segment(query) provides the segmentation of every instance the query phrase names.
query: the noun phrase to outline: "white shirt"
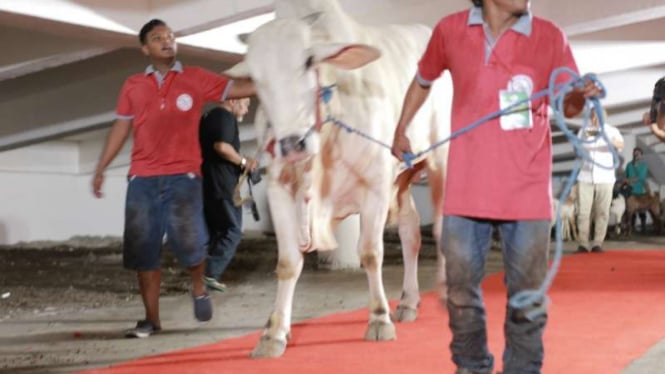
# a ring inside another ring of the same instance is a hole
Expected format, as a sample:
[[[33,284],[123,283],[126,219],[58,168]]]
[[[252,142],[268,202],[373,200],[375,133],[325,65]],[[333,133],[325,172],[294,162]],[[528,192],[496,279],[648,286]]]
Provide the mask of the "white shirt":
[[[596,184],[607,183],[613,184],[616,180],[614,168],[610,168],[613,164],[613,156],[608,146],[602,137],[598,137],[595,141],[587,143],[583,143],[583,147],[588,153],[594,163],[584,160],[582,167],[578,176],[578,181],[581,182]],[[606,123],[604,127],[607,137],[612,143],[615,139],[623,142],[623,137],[617,128]],[[590,135],[583,138],[582,129],[578,133],[578,138],[589,140],[593,139],[596,135]],[[587,132],[593,128],[587,127]]]

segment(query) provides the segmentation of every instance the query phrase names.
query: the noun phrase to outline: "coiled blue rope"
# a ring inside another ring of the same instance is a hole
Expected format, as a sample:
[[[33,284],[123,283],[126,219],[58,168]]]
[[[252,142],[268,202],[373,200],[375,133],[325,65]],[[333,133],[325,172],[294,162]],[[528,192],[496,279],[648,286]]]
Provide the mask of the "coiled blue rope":
[[[473,130],[495,118],[520,110],[522,106],[532,101],[548,96],[550,104],[555,110],[554,117],[557,125],[575,149],[577,157],[573,168],[560,196],[558,208],[556,212],[555,249],[552,263],[540,288],[533,290],[523,290],[510,297],[509,304],[514,309],[522,310],[526,318],[533,320],[545,314],[549,303],[547,292],[551,286],[560,267],[563,251],[561,208],[571,191],[572,187],[576,181],[583,161],[591,163],[602,168],[614,170],[620,165],[619,155],[605,132],[605,118],[599,99],[605,98],[606,89],[594,74],[588,74],[582,77],[570,68],[558,68],[551,75],[547,89],[537,92],[527,99],[517,102],[502,110],[489,114],[466,126],[452,133],[446,138],[435,143],[426,149],[414,154],[408,153],[403,154],[403,159],[407,167],[413,168],[413,161],[458,137]],[[580,131],[583,135],[590,122],[590,109],[594,110],[599,122],[599,133],[591,139],[582,139],[569,129],[565,121],[563,108],[565,96],[576,87],[583,87],[587,79],[595,83],[601,90],[600,97],[587,98],[584,111],[584,123]],[[613,165],[601,165],[592,159],[588,151],[584,149],[584,144],[596,142],[599,138],[605,142],[613,156]],[[377,139],[366,133],[356,129],[328,114],[327,118],[322,122],[330,122],[346,131],[357,135],[390,150],[392,146]],[[326,104],[330,102],[334,85],[321,88],[321,99]],[[562,73],[571,77],[566,84],[555,84]]]

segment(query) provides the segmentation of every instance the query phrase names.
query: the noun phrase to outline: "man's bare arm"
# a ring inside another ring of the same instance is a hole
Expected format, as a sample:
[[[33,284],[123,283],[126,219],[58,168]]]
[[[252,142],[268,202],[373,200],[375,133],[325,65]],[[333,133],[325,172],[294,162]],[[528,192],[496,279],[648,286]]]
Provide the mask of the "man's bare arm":
[[[409,140],[406,136],[406,130],[416,114],[427,98],[430,92],[430,87],[421,86],[414,77],[408,89],[403,103],[402,110],[394,136],[392,148],[392,154],[401,161],[403,160],[403,153],[412,153]]]
[[[101,188],[103,184],[105,170],[117,155],[125,143],[131,129],[131,120],[119,119],[116,120],[109,133],[106,139],[106,142],[97,165],[93,179],[93,192],[96,197],[100,198],[102,197]]]

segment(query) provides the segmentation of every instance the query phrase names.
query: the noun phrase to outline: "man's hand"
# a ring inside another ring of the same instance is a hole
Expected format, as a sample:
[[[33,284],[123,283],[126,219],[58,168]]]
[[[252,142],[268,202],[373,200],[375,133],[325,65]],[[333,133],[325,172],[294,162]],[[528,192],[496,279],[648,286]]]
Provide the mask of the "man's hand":
[[[650,126],[652,125],[650,112],[645,112],[643,115],[643,123],[648,126]]]
[[[251,172],[259,166],[258,161],[252,158],[246,158],[247,162],[246,160],[245,170],[248,172]]]
[[[394,137],[393,144],[391,150],[392,155],[396,157],[399,161],[403,161],[403,153],[412,153],[410,142],[408,138],[405,134],[400,132],[396,132]]]
[[[586,102],[586,98],[599,97],[602,93],[602,89],[593,81],[586,78],[584,87],[577,87],[575,88],[567,94],[564,100],[564,116],[567,118],[571,118],[577,116],[584,108]]]
[[[93,177],[92,183],[92,187],[93,193],[96,198],[102,198],[103,196],[103,192],[102,194],[101,190],[104,180],[104,174],[101,172],[96,172]]]
[[[598,97],[602,94],[602,90],[600,86],[599,86],[593,81],[589,79],[585,79],[585,84],[582,90],[583,96],[586,98]]]

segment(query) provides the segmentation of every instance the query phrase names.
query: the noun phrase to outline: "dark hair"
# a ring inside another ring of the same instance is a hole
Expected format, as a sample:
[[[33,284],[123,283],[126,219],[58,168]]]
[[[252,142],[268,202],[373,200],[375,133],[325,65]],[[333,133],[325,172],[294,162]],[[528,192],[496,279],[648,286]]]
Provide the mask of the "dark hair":
[[[483,5],[483,0],[471,0],[471,2],[472,2],[474,6],[478,7],[482,7]]]
[[[633,150],[633,152],[638,151],[642,154],[643,154],[643,150],[639,147],[635,147]]]
[[[165,22],[159,19],[152,19],[144,25],[143,26],[140,31],[138,37],[139,35],[139,40],[141,44],[141,45],[145,45],[148,33],[154,29],[155,27],[162,26],[166,26]]]

